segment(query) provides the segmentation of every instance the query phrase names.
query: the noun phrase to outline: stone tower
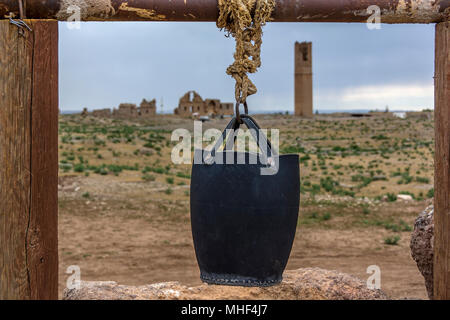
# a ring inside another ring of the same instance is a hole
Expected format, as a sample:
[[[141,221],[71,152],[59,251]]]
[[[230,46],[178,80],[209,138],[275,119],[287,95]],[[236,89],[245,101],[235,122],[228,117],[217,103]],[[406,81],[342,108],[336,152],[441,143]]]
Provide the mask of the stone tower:
[[[295,45],[295,115],[305,117],[313,117],[313,95],[312,72],[312,42],[301,42],[303,43],[296,42]]]

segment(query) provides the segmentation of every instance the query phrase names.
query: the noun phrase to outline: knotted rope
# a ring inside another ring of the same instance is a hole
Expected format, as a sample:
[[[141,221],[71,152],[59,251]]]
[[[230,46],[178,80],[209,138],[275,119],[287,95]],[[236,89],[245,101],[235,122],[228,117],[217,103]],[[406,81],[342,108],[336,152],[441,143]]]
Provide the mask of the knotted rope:
[[[218,0],[219,14],[217,26],[233,36],[236,42],[236,50],[234,54],[235,61],[228,67],[226,73],[232,76],[236,80],[235,89],[235,97],[237,103],[246,103],[247,96],[257,93],[257,88],[248,77],[248,73],[255,73],[261,64],[261,60],[260,56],[262,40],[262,28],[266,22],[270,20],[271,14],[275,6],[275,0]]]

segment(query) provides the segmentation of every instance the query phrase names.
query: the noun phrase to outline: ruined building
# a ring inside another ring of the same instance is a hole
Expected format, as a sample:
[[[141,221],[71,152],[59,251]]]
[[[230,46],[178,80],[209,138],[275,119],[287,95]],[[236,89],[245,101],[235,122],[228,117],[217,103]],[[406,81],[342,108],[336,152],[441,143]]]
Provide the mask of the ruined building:
[[[92,116],[99,117],[110,117],[111,115],[111,110],[108,108],[104,109],[100,109],[94,110],[92,112]]]
[[[296,42],[295,45],[295,115],[305,117],[313,117],[313,94],[312,71],[312,42],[301,42],[303,43]]]
[[[138,115],[138,110],[136,105],[135,104],[125,103],[121,103],[118,108],[119,109],[114,109],[112,113],[113,117],[118,118],[136,118]]]
[[[111,111],[110,108],[93,110],[91,115],[97,117],[109,118],[110,117],[122,119],[143,118],[152,117],[156,115],[156,100],[154,99],[150,101],[143,99],[139,107],[136,106],[136,104],[124,103],[120,104],[118,108]]]
[[[207,99],[203,100],[201,96],[197,92],[193,91],[189,91],[184,96],[180,98],[178,107],[174,111],[175,115],[186,116],[206,116],[233,115],[234,112],[233,107],[233,103],[221,103],[219,99]]]
[[[139,112],[140,117],[152,117],[156,115],[156,100],[154,99],[150,101],[148,101],[145,99],[143,99],[138,110]]]

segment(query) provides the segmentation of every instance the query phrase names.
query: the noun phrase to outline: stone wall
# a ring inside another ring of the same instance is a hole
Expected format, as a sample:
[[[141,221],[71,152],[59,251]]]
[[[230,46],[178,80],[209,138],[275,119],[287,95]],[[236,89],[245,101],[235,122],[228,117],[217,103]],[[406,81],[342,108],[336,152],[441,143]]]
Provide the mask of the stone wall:
[[[154,117],[156,114],[156,100],[154,99],[150,101],[148,101],[145,99],[143,99],[141,103],[138,112],[139,110],[139,116],[142,117],[146,118],[147,117]]]
[[[234,112],[234,104],[232,103],[221,103],[220,106],[220,112],[225,115],[232,115]]]
[[[176,115],[185,116],[190,116],[195,113],[197,113],[200,115],[205,115],[204,101],[198,93],[194,91],[189,91],[184,96],[180,98],[178,108],[175,109],[174,112]]]
[[[431,112],[423,111],[421,112],[406,112],[406,114],[405,115],[407,119],[418,120],[428,120],[432,119],[433,115],[433,113]]]
[[[104,108],[106,109],[101,109],[93,110],[92,112],[92,116],[96,117],[100,117],[104,118],[111,117],[111,110],[108,108]]]
[[[180,98],[178,107],[174,110],[174,114],[185,117],[189,117],[194,115],[201,116],[209,116],[232,115],[234,112],[232,103],[221,103],[219,99],[207,99],[203,100],[201,96],[197,92],[193,91],[189,91]]]
[[[136,106],[136,104],[127,103],[123,103],[119,105],[118,109],[113,109],[112,112],[109,108],[93,110],[90,114],[95,117],[107,118],[111,117],[121,119],[129,119],[144,118],[148,118],[156,116],[156,100],[154,99],[150,101],[143,99],[141,102],[139,107]]]
[[[138,115],[138,110],[136,105],[134,104],[127,103],[123,103],[119,105],[118,109],[114,109],[113,112],[113,117],[118,118],[126,118],[124,119],[131,118],[136,118]]]

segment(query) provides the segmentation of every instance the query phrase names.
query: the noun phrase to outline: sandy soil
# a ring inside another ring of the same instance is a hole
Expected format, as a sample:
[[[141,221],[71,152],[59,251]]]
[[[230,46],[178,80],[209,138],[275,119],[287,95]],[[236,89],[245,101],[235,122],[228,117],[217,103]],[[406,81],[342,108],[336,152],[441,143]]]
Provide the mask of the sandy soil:
[[[60,246],[60,294],[64,288],[68,275],[64,273],[69,265],[80,265],[82,280],[113,280],[121,284],[138,285],[167,281],[179,281],[187,285],[200,285],[199,272],[195,258],[190,228],[187,190],[187,186],[174,187],[174,194],[168,197],[155,182],[143,183],[124,182],[113,176],[95,177],[70,177],[60,178],[59,242]],[[426,292],[423,279],[410,255],[409,246],[410,231],[400,232],[401,239],[397,245],[385,245],[383,239],[392,233],[379,225],[361,226],[354,217],[360,215],[360,206],[351,205],[332,206],[336,211],[329,220],[307,223],[308,211],[323,208],[327,211],[327,205],[310,205],[306,202],[301,209],[299,226],[287,269],[294,269],[302,267],[319,267],[349,273],[365,280],[369,275],[365,272],[369,265],[378,265],[381,269],[382,289],[394,298],[415,298],[426,299]],[[396,203],[381,203],[373,206],[369,215],[382,216],[396,216],[411,224],[416,216],[428,203],[415,201],[402,204]],[[82,196],[89,192],[89,199]]]
[[[285,115],[256,115],[261,128],[280,128],[280,153],[296,153],[300,155],[301,205],[297,234],[287,268],[316,267],[341,271],[366,280],[369,276],[367,266],[376,265],[381,268],[381,287],[394,298],[427,298],[424,281],[410,255],[409,245],[411,231],[415,218],[430,202],[433,196],[433,118],[426,113],[401,120],[386,112],[367,118],[352,118],[347,115],[321,115],[308,120]],[[192,131],[194,122],[190,119],[166,115],[142,121],[105,119],[64,114],[60,119],[59,243],[60,249],[60,293],[65,286],[67,266],[78,265],[81,269],[81,278],[85,280],[114,280],[121,284],[139,285],[165,281],[179,281],[186,285],[199,285],[200,281],[190,230],[189,201],[190,165],[175,165],[171,160],[171,150],[177,142],[171,141],[172,129],[185,128]],[[230,119],[214,119],[203,124],[203,129],[218,128],[222,129]],[[397,194],[411,194],[416,200],[407,202],[395,201]]]

